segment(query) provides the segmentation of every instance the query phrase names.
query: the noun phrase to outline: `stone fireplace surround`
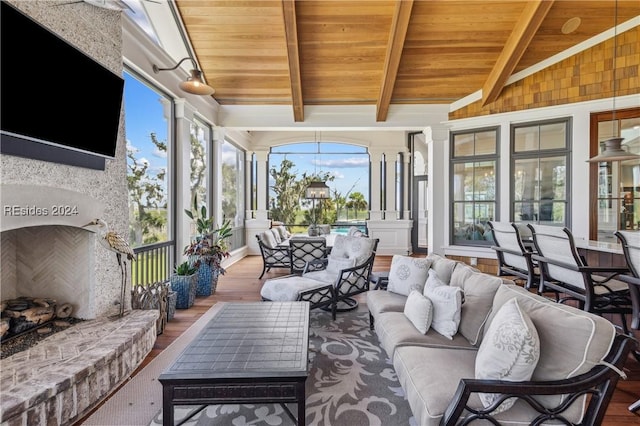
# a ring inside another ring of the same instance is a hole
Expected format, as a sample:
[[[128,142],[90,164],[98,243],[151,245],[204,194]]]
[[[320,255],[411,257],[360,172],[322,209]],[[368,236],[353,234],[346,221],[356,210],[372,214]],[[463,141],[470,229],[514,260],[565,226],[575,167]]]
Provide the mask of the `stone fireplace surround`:
[[[2,298],[21,295],[21,283],[29,283],[43,290],[52,291],[66,281],[83,282],[87,290],[70,301],[78,311],[74,315],[91,318],[79,328],[74,327],[45,340],[35,347],[2,360],[0,375],[0,408],[2,425],[51,424],[63,425],[72,424],[127,379],[152,348],[156,336],[155,323],[157,311],[132,311],[116,321],[107,318],[119,308],[112,303],[119,298],[121,274],[115,256],[99,244],[94,233],[80,228],[91,220],[101,218],[109,224],[110,229],[126,235],[128,231],[128,198],[124,112],[121,117],[115,158],[107,160],[103,171],[8,155],[0,154],[0,220],[2,263],[0,290]],[[50,1],[6,0],[11,4],[117,74],[122,75],[123,67],[122,12],[97,7],[81,2],[53,7]],[[68,110],[69,122],[59,123],[72,131],[83,131],[91,138],[91,129],[87,131],[74,120],[73,107]],[[52,205],[69,205],[72,209],[77,202],[77,215],[53,215]],[[13,216],[8,209],[15,205],[27,208],[24,214]],[[76,266],[79,272],[67,273],[62,263]],[[35,125],[39,125],[38,117],[32,117]],[[56,298],[67,298],[69,293],[64,293]],[[40,213],[28,207],[41,208]],[[24,271],[36,268],[38,273]],[[25,102],[38,102],[37,98]]]

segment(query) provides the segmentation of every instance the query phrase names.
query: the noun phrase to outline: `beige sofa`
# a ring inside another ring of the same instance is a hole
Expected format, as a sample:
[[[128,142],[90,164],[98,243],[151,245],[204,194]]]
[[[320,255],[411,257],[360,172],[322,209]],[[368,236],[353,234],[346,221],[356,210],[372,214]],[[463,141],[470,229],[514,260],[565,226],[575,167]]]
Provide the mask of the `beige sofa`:
[[[367,302],[371,318],[371,325],[392,362],[418,425],[425,426],[441,424],[453,425],[464,419],[484,419],[472,424],[489,424],[488,417],[505,425],[528,425],[537,417],[551,419],[557,416],[572,423],[597,424],[601,421],[632,343],[628,337],[618,335],[610,322],[598,316],[548,300],[500,278],[482,273],[468,266],[437,255],[429,255],[421,265],[433,270],[446,286],[462,288],[463,300],[458,331],[450,340],[431,328],[423,335],[405,313],[405,304],[408,298],[407,291],[394,284],[393,262],[388,289],[367,292]],[[487,361],[501,363],[505,358],[500,353],[487,356],[496,346],[505,349],[496,332],[504,322],[501,308],[508,304],[503,311],[516,307],[537,337],[537,359],[529,380],[475,378],[477,373],[485,370]],[[583,393],[596,387],[600,393],[591,396],[589,404]],[[506,400],[514,405],[502,411]],[[560,424],[559,420],[549,420],[546,424]],[[485,333],[492,336],[482,345]],[[484,351],[481,361],[479,353]]]

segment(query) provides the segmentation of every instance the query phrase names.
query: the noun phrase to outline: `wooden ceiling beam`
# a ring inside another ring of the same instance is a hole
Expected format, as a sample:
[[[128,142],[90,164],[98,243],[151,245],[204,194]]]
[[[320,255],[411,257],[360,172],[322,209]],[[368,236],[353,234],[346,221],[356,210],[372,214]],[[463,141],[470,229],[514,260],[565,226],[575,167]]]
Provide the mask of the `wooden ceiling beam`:
[[[386,121],[387,116],[392,95],[402,54],[407,31],[411,15],[413,0],[397,0],[394,12],[390,34],[387,46],[382,80],[376,106],[376,121],[381,122]]]
[[[482,102],[483,106],[496,100],[499,96],[505,84],[515,69],[526,50],[553,4],[555,0],[537,0],[533,1],[527,1],[522,14],[517,22],[484,85],[482,91],[483,95]]]
[[[282,0],[282,7],[286,40],[289,71],[289,76],[291,89],[293,113],[295,122],[304,122],[304,105],[303,101],[300,68],[299,50],[296,19],[295,4],[294,0]]]

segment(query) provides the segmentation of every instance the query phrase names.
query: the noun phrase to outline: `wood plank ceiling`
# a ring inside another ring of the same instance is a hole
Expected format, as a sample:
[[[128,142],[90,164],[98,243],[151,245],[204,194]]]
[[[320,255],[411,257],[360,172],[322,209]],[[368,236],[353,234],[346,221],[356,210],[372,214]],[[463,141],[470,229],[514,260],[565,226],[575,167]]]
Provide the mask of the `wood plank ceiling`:
[[[222,105],[291,105],[297,122],[304,121],[304,105],[376,105],[376,120],[385,121],[390,104],[448,104],[482,89],[484,104],[497,99],[509,76],[544,60],[640,14],[640,0],[624,0],[613,1],[523,0],[499,1],[415,0],[176,0],[177,7],[196,55],[208,83],[217,90],[213,97]],[[573,31],[565,35],[561,29],[572,18],[579,18],[581,24]]]

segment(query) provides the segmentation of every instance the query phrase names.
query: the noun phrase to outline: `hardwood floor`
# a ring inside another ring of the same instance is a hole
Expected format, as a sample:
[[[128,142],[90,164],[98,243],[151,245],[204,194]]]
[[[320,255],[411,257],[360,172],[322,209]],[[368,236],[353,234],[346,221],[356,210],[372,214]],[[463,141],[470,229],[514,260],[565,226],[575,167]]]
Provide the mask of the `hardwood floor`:
[[[276,270],[265,274],[262,280],[257,278],[262,270],[262,261],[260,256],[249,256],[228,268],[226,274],[220,277],[216,293],[206,298],[197,298],[193,307],[186,310],[178,310],[173,320],[169,322],[163,334],[158,336],[154,349],[143,362],[139,370],[160,353],[188,328],[205,312],[218,301],[260,301],[259,292],[262,284],[266,279],[287,274],[281,270]],[[625,371],[628,376],[628,380],[620,380],[607,412],[603,425],[610,426],[640,424],[640,416],[629,412],[628,406],[640,398],[640,364],[631,356],[625,366]],[[392,256],[377,256],[374,265],[373,271],[384,271],[389,269]]]

